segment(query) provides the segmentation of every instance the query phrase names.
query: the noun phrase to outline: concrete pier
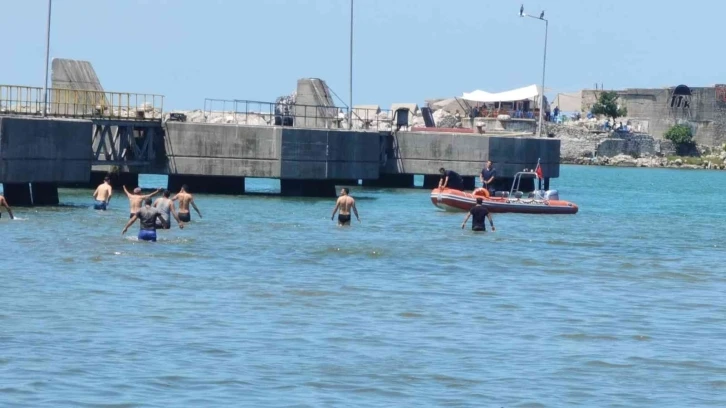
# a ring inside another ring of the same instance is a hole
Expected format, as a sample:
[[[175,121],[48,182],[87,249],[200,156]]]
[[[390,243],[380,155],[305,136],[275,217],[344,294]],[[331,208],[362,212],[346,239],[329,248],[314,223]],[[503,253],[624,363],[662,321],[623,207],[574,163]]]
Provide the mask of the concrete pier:
[[[336,186],[336,182],[333,180],[311,180],[289,179],[280,179],[281,195],[286,196],[313,197],[334,197],[337,195]]]
[[[414,174],[382,174],[378,179],[370,180],[363,180],[363,186],[369,187],[392,188],[414,188]]]
[[[186,184],[190,193],[225,194],[237,195],[245,193],[245,177],[211,176],[183,175],[174,174],[168,177],[167,189],[174,193],[178,192],[182,186]]]

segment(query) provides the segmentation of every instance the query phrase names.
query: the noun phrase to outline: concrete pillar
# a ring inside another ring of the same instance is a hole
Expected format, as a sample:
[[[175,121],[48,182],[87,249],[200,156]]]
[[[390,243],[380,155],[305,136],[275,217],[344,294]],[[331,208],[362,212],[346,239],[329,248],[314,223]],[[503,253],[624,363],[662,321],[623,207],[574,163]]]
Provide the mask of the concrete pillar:
[[[280,179],[281,195],[286,196],[317,197],[335,197],[337,194],[335,181],[331,180],[309,180],[287,179]]]
[[[32,200],[30,188],[30,183],[3,183],[3,194],[11,207],[16,206],[32,206]]]
[[[50,205],[58,205],[59,201],[58,188],[56,184],[52,183],[32,183],[31,186],[33,205],[39,206]]]
[[[433,189],[438,187],[441,178],[440,175],[424,175],[423,188],[428,189]]]
[[[404,174],[381,174],[377,180],[364,180],[363,185],[367,187],[397,188],[414,188],[414,175]]]
[[[185,183],[188,187],[190,193],[219,194],[228,194],[233,195],[244,194],[245,190],[245,177],[215,176],[183,175],[169,175],[167,188],[173,193],[178,192]]]
[[[473,191],[475,188],[475,177],[473,176],[462,176],[463,182],[464,190]]]

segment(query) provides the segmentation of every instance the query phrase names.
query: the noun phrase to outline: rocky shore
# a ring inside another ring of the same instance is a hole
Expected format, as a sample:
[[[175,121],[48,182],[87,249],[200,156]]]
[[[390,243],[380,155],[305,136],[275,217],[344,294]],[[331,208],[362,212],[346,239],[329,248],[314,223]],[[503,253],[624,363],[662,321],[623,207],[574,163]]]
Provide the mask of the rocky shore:
[[[656,139],[647,134],[639,133],[615,132],[603,132],[598,130],[599,125],[582,121],[566,124],[554,124],[548,123],[545,128],[547,134],[551,134],[561,140],[561,163],[566,164],[613,166],[626,167],[652,167],[698,169],[713,169],[726,170],[726,151],[723,146],[715,147],[698,145],[693,148],[688,156],[678,156],[676,147],[671,141]]]

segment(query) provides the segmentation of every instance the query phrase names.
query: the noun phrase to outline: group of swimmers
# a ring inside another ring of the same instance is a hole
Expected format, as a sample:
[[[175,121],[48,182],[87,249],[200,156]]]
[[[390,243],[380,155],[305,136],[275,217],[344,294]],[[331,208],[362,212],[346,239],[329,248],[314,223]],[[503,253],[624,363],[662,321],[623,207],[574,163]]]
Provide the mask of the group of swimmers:
[[[202,219],[202,215],[195,203],[193,195],[188,192],[188,185],[183,185],[180,191],[172,198],[169,190],[158,189],[151,194],[141,195],[141,188],[137,187],[130,193],[124,184],[123,189],[129,201],[130,207],[130,214],[129,219],[122,231],[122,235],[126,233],[129,227],[139,220],[140,228],[138,236],[139,240],[156,242],[157,238],[156,229],[170,229],[171,225],[170,221],[172,216],[176,221],[180,229],[184,229],[184,222],[191,222],[190,205]],[[93,194],[94,201],[94,209],[103,211],[107,209],[113,194],[110,177],[106,177],[103,183],[97,187]],[[152,202],[152,197],[162,191],[162,196]],[[175,201],[179,201],[179,211],[177,212],[175,206]]]
[[[193,195],[188,192],[188,187],[185,183],[175,196],[171,197],[169,190],[158,189],[151,194],[141,195],[141,188],[137,187],[130,193],[124,184],[123,189],[128,198],[130,206],[130,217],[122,231],[122,235],[126,233],[129,227],[139,220],[140,224],[138,239],[155,242],[157,238],[156,229],[170,229],[170,217],[175,219],[180,229],[184,229],[184,223],[191,222],[190,205],[202,219],[202,215],[195,203]],[[342,188],[331,215],[332,221],[338,212],[338,226],[349,226],[351,222],[351,210],[360,224],[361,221],[354,198],[350,196],[350,189]],[[491,215],[485,207],[481,198],[477,198],[477,203],[467,215],[462,225],[462,230],[468,220],[472,216],[472,231],[486,231],[485,221],[487,217],[493,232],[495,229]],[[97,210],[106,211],[113,194],[110,177],[106,177],[103,183],[97,187],[93,194],[94,202],[93,208]],[[11,218],[14,219],[12,211],[4,197],[0,194],[0,205],[6,208]],[[440,184],[445,186],[451,177],[442,170],[442,175]],[[162,196],[152,203],[152,197],[162,191]],[[179,212],[175,207],[175,201],[179,201]]]

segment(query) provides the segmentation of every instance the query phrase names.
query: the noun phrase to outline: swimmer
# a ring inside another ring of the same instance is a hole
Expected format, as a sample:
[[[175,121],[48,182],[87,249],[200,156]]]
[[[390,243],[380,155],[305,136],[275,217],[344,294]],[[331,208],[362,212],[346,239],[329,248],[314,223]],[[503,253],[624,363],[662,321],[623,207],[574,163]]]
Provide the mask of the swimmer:
[[[156,223],[157,219],[160,221],[162,226],[167,227],[168,225],[159,210],[153,207],[151,198],[147,197],[144,201],[144,206],[135,213],[127,223],[122,231],[122,235],[125,234],[129,227],[138,219],[140,222],[140,228],[138,238],[140,240],[156,242],[157,238],[156,231]]]
[[[181,188],[180,192],[176,194],[172,201],[179,201],[179,207],[178,216],[181,221],[186,222],[191,222],[191,217],[189,207],[190,204],[198,214],[201,219],[202,215],[195,203],[192,194],[188,193],[189,188],[185,183]]]
[[[355,204],[355,200],[349,195],[349,188],[342,188],[341,190],[340,197],[338,198],[332,214],[330,219],[333,220],[337,211],[340,210],[338,217],[338,225],[341,226],[350,225],[351,217],[350,213],[351,208],[360,224],[361,221]]]
[[[11,219],[13,219],[15,218],[9,205],[7,201],[4,197],[5,196],[0,195],[0,206],[3,206],[8,212]],[[1,215],[3,213],[0,213],[0,217]]]
[[[157,229],[170,229],[170,215],[174,217],[178,224],[181,229],[183,229],[183,224],[180,220],[176,212],[174,202],[169,198],[170,194],[169,190],[164,190],[161,197],[154,202],[153,207],[157,209],[161,212],[162,216],[166,222],[166,226],[164,226],[160,223],[155,224]]]
[[[470,210],[460,228],[464,229],[467,222],[469,218],[473,216],[472,221],[472,231],[486,231],[486,225],[485,227],[486,218],[490,219],[489,220],[492,231],[495,231],[495,229],[491,215],[483,204],[483,199],[478,197],[476,200],[476,205]]]
[[[129,192],[124,184],[123,189],[127,196],[129,200],[130,208],[130,219],[138,212],[141,207],[142,203],[147,199],[149,199],[160,192],[162,189],[158,189],[150,194],[145,195],[141,195],[141,188],[137,187],[133,190],[133,193],[129,193]]]
[[[104,177],[104,182],[100,185],[97,188],[93,194],[93,197],[95,200],[93,208],[96,210],[106,210],[112,196],[112,187],[110,183],[110,177]]]

